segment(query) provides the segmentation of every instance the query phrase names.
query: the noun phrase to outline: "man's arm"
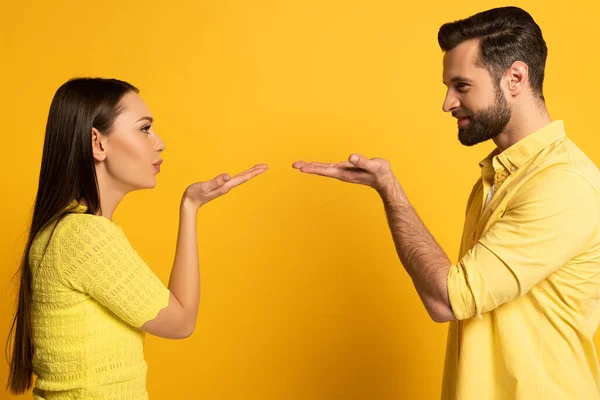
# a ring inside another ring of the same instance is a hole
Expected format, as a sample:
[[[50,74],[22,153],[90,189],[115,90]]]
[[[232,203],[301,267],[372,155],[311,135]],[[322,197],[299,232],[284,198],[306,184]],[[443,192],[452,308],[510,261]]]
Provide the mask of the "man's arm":
[[[447,286],[447,278],[451,264],[447,256],[425,226],[410,203],[404,191],[392,172],[389,162],[379,158],[369,159],[356,155],[352,155],[348,162],[334,164],[297,162],[292,166],[306,173],[336,178],[345,182],[362,184],[373,187],[380,195],[384,203],[388,221],[398,255],[402,264],[410,276],[417,291],[423,303],[432,319],[437,322],[443,322],[455,319],[450,303]]]
[[[455,319],[448,296],[447,279],[451,263],[446,254],[428,230],[409,201],[403,190],[395,178],[394,178],[388,187],[383,188],[378,191],[383,201],[390,229],[400,261],[411,278],[419,296],[433,321],[438,322],[445,322]]]
[[[346,182],[368,185],[375,189],[383,199],[391,231],[399,257],[431,317],[437,322],[477,317],[527,293],[537,284],[589,249],[600,225],[600,209],[597,189],[585,177],[566,164],[546,169],[527,181],[512,198],[502,217],[491,226],[473,247],[453,266],[419,218],[386,160],[352,155],[349,162],[330,164],[298,162],[293,166],[305,173],[333,177]]]

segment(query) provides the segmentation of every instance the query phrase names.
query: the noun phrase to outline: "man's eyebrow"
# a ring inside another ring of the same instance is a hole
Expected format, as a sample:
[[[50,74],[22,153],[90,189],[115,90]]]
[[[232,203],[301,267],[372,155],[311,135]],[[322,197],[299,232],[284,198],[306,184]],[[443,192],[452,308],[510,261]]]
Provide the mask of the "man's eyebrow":
[[[467,83],[471,83],[474,82],[470,79],[463,76],[453,76],[455,77],[451,78],[450,83],[463,82]],[[446,84],[445,80],[443,83]]]

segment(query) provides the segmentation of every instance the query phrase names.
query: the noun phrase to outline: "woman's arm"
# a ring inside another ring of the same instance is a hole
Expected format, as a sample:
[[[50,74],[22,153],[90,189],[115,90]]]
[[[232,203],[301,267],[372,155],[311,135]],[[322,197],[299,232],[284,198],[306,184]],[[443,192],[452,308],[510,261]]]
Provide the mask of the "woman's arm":
[[[171,293],[167,307],[161,310],[153,320],[148,321],[142,325],[141,330],[157,336],[175,339],[189,337],[194,330],[198,312],[200,292],[200,282],[197,237],[197,212],[201,206],[226,193],[233,188],[266,171],[267,165],[260,164],[232,178],[225,174],[221,175],[210,181],[195,183],[187,188],[182,198],[180,206],[180,218],[176,252],[168,288]]]

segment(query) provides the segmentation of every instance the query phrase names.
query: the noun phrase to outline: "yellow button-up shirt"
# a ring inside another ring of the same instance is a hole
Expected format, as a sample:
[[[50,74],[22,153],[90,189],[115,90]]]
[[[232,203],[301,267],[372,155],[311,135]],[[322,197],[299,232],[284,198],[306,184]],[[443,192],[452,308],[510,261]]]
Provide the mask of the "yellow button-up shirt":
[[[526,400],[553,399],[600,399],[600,369],[593,341],[600,319],[600,172],[591,160],[566,136],[562,121],[554,121],[500,153],[496,150],[480,163],[482,175],[474,187],[468,202],[459,262],[451,267],[448,276],[448,292],[452,308],[457,320],[450,323],[442,395],[442,399],[521,399]],[[494,189],[490,202],[486,201],[492,185]]]

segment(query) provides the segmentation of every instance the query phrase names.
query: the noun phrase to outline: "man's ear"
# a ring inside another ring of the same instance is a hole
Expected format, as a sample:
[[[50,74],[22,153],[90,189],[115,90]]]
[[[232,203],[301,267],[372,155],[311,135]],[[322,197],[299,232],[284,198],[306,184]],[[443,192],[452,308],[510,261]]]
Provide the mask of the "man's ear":
[[[96,128],[92,128],[92,146],[93,156],[96,161],[104,161],[106,157],[106,150],[104,145],[106,140],[106,136],[99,132]]]
[[[529,84],[529,70],[528,65],[520,61],[515,61],[511,66],[507,72],[507,79],[508,77],[507,87],[510,94],[514,97],[519,95]]]

